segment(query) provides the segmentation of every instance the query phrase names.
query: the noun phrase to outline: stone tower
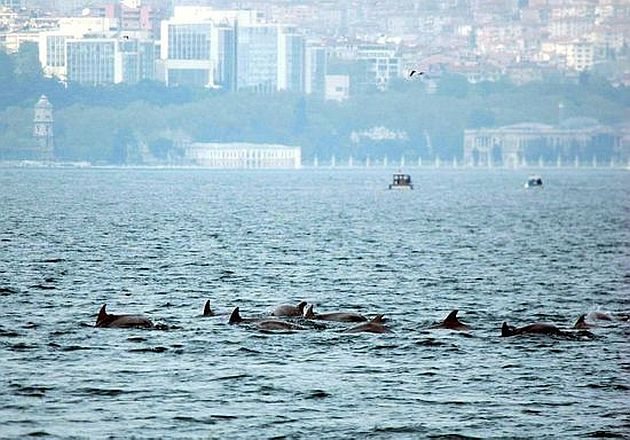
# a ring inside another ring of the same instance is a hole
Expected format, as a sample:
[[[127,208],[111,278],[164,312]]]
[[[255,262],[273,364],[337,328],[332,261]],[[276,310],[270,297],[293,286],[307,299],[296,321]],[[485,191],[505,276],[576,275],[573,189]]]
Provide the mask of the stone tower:
[[[40,158],[44,160],[54,160],[53,129],[53,107],[50,103],[45,95],[42,95],[34,108],[33,135],[37,143],[38,148],[40,152]]]

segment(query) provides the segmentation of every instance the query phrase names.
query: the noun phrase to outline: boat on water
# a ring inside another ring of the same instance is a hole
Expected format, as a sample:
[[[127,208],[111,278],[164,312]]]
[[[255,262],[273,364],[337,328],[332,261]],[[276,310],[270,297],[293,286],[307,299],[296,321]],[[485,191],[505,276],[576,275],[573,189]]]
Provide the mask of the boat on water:
[[[527,181],[524,186],[527,188],[539,187],[543,187],[543,182],[541,176],[537,175],[533,175],[529,176]]]
[[[413,189],[413,186],[410,175],[401,173],[394,173],[393,176],[392,182],[389,186],[389,189]]]

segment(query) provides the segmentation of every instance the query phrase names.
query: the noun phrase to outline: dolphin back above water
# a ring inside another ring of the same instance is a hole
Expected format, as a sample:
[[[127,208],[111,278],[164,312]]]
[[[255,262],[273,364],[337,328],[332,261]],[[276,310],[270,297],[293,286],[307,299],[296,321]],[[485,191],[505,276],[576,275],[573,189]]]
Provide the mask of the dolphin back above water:
[[[273,316],[289,316],[302,317],[306,304],[306,301],[302,301],[295,306],[289,305],[281,305],[276,308],[272,313]]]
[[[145,328],[149,328],[153,327],[153,324],[149,318],[141,315],[132,315],[128,314],[124,315],[120,315],[108,314],[106,310],[106,304],[103,304],[99,312],[96,322],[95,327],[122,328],[132,328],[136,327]]]
[[[370,321],[345,330],[344,333],[358,333],[362,332],[377,333],[388,333],[392,331],[387,326],[383,325],[383,321],[384,315],[378,314]]]
[[[501,332],[501,336],[505,337],[518,335],[523,334],[536,334],[557,335],[561,334],[561,330],[553,324],[543,323],[536,323],[528,325],[518,328],[513,326],[509,326],[506,322],[503,322]]]
[[[363,322],[367,321],[367,318],[359,314],[353,313],[341,312],[317,313],[313,312],[313,306],[311,303],[304,312],[304,318],[309,319],[330,321],[343,322]]]
[[[430,328],[435,329],[448,329],[452,330],[461,331],[469,330],[470,328],[469,326],[459,321],[457,317],[458,311],[457,309],[450,312],[448,316],[440,323],[430,327]]]
[[[233,324],[250,323],[255,325],[262,330],[306,330],[306,328],[302,326],[289,322],[280,320],[272,319],[246,318],[241,317],[239,307],[235,307],[230,316],[228,323]]]

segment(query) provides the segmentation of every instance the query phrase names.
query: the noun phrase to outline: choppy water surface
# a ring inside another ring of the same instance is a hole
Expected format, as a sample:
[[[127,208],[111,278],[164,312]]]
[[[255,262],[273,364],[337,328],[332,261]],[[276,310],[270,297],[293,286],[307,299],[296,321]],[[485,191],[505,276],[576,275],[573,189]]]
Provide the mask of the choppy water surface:
[[[543,319],[568,328],[581,313],[596,310],[627,314],[630,288],[630,172],[544,170],[545,189],[524,190],[525,171],[414,170],[415,191],[386,191],[390,170],[305,170],[297,172],[221,172],[182,170],[0,170],[0,415],[0,437],[11,438],[33,435],[64,437],[358,438],[488,437],[563,438],[629,435],[629,323],[614,321],[593,330],[598,339],[569,340],[543,336],[500,338],[501,322],[522,325]],[[227,313],[238,304],[244,316],[269,313],[275,305],[306,300],[320,311],[344,310],[389,316],[393,334],[340,334],[343,324],[288,334],[263,333],[247,327],[227,325],[227,316],[200,317],[204,300],[211,299],[215,311]],[[111,313],[143,313],[164,326],[161,330],[96,329],[92,325],[103,302]],[[426,329],[456,307],[472,330],[464,333]]]

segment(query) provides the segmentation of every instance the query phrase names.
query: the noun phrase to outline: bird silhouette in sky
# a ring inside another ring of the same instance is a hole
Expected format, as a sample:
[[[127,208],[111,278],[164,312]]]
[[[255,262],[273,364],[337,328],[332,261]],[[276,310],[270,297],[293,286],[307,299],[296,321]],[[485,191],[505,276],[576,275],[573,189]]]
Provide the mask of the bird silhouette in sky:
[[[414,76],[415,75],[422,75],[425,73],[422,71],[411,70],[409,73],[409,76],[410,78]]]

